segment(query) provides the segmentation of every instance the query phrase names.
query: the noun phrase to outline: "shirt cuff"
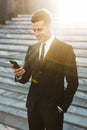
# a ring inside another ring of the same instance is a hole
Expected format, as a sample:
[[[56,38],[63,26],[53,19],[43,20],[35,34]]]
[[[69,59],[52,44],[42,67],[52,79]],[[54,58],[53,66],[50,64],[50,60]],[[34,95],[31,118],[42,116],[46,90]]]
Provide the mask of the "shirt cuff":
[[[16,80],[18,80],[22,79],[22,76],[18,77],[16,75]]]
[[[63,109],[61,107],[57,106],[58,109],[62,112],[63,112]]]

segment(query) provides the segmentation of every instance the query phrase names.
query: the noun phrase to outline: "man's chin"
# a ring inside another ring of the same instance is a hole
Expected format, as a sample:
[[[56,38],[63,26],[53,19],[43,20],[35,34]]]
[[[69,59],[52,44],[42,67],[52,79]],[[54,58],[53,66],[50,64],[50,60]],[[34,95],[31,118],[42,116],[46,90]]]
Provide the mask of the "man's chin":
[[[40,42],[45,42],[47,40],[41,39],[37,39],[39,43]]]
[[[37,42],[42,42],[44,41],[40,39],[36,39],[39,41]]]

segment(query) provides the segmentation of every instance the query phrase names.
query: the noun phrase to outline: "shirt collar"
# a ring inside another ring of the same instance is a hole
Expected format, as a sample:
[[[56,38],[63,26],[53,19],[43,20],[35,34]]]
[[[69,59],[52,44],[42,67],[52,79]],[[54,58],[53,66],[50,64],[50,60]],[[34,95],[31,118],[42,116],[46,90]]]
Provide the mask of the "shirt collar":
[[[53,33],[52,34],[49,39],[44,43],[48,46],[50,46],[51,45],[55,37]]]

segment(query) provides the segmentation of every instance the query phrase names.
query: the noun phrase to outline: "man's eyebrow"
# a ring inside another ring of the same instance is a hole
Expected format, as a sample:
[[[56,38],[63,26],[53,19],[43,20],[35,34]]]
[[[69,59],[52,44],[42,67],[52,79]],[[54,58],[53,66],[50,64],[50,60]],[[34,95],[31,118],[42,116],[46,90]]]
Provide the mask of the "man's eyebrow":
[[[39,28],[37,29],[32,29],[35,31],[36,30],[41,31],[42,29],[43,28]]]

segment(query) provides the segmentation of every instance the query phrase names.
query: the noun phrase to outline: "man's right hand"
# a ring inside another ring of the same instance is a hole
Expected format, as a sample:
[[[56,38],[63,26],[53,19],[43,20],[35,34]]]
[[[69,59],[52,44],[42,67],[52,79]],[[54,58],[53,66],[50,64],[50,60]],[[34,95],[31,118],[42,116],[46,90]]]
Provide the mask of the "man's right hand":
[[[21,77],[25,72],[25,70],[21,67],[17,69],[15,69],[13,64],[11,64],[11,66],[16,77]]]

